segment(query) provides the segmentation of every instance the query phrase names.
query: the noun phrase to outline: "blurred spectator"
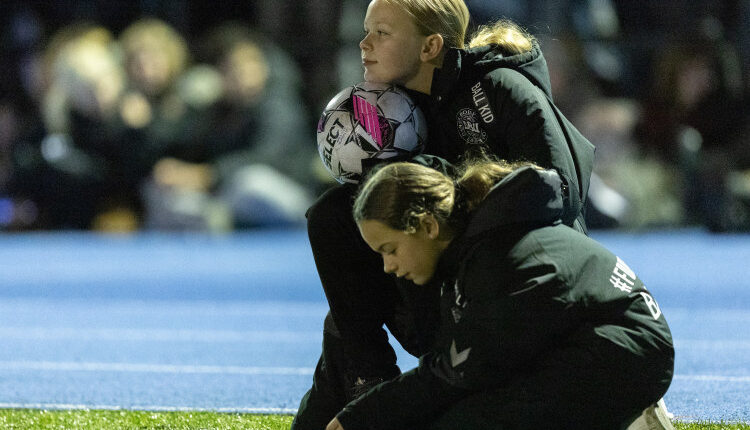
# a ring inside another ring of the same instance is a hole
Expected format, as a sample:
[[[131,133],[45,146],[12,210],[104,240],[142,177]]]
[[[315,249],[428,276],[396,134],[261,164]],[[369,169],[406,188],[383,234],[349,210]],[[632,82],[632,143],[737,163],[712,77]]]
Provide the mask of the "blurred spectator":
[[[122,52],[129,85],[120,105],[120,115],[125,125],[132,130],[133,134],[143,140],[148,154],[144,161],[147,165],[169,146],[189,138],[191,132],[189,125],[193,118],[190,114],[188,105],[177,91],[177,83],[188,67],[190,59],[190,51],[186,40],[170,24],[155,18],[142,18],[129,25],[118,38]]]
[[[680,176],[676,166],[670,165],[655,157],[643,153],[635,139],[635,127],[640,118],[641,110],[639,103],[635,99],[602,97],[588,104],[574,120],[580,129],[597,147],[596,160],[589,193],[590,205],[587,209],[587,221],[591,229],[608,228],[641,229],[675,227],[681,224],[683,215],[680,194]]]
[[[145,188],[147,211],[147,226],[151,228],[217,230],[263,226],[299,224],[304,221],[304,213],[311,201],[315,182],[312,177],[312,167],[317,158],[312,133],[307,127],[309,119],[301,103],[299,72],[288,56],[272,43],[251,32],[243,25],[230,23],[210,32],[199,47],[199,56],[208,63],[182,80],[178,86],[183,99],[198,101],[200,116],[191,126],[191,136],[169,146],[153,171],[152,180]],[[212,90],[205,91],[205,80],[219,77],[218,86],[208,85]]]
[[[689,40],[676,40],[664,46],[654,65],[654,83],[649,98],[644,103],[645,109],[638,136],[644,151],[671,166],[677,167],[682,174],[683,206],[688,223],[705,225],[714,230],[724,230],[737,227],[737,219],[732,221],[726,179],[729,172],[750,167],[750,147],[747,136],[747,108],[744,100],[741,64],[736,51],[723,37],[723,30],[718,20],[708,17],[703,20],[696,33]]]
[[[553,37],[546,35],[540,36],[538,39],[550,72],[551,90],[555,103],[568,118],[575,118],[588,104],[602,96],[600,89],[590,70],[586,67],[583,44],[575,34],[567,32]]]
[[[113,47],[113,37],[106,28],[85,24],[75,24],[60,30],[49,43],[44,54],[43,65],[41,110],[45,129],[40,135],[27,136],[17,147],[19,162],[16,183],[19,192],[30,197],[38,204],[43,227],[53,228],[83,229],[92,227],[98,215],[128,199],[132,202],[135,195],[128,195],[127,187],[138,179],[130,172],[131,160],[139,149],[124,144],[115,124],[120,98],[125,86],[125,76]],[[134,228],[132,219],[128,219],[128,228]]]
[[[18,136],[20,125],[17,110],[10,100],[4,99],[0,99],[0,229],[16,229],[25,224],[23,219],[19,214],[20,203],[12,188],[12,179],[15,173],[15,167],[13,157],[13,147]]]
[[[610,228],[638,229],[676,225],[680,222],[681,210],[673,172],[669,171],[657,160],[643,155],[635,140],[634,130],[641,113],[639,102],[632,98],[609,95],[611,91],[602,90],[604,72],[591,69],[584,57],[592,52],[585,49],[586,43],[573,33],[565,33],[553,38],[542,36],[540,42],[549,66],[553,96],[560,108],[570,117],[580,130],[596,147],[596,160],[593,172],[586,215],[588,226],[593,229]]]
[[[313,127],[322,107],[338,89],[363,79],[358,50],[363,15],[370,0],[315,0],[307,2],[256,0],[218,3],[205,0],[103,1],[32,2],[9,0],[0,3],[0,144],[0,229],[58,228],[120,230],[155,228],[222,230],[256,226],[297,224],[308,199],[331,180],[316,156]],[[750,115],[745,98],[750,94],[750,1],[610,0],[515,1],[467,0],[475,26],[506,16],[537,34],[548,62],[555,101],[598,148],[590,200],[589,222],[592,227],[647,228],[690,224],[706,225],[713,230],[750,229]],[[199,31],[228,24],[202,35]]]
[[[747,27],[750,23],[744,21],[739,10],[741,2],[746,4],[747,0],[688,0],[612,0],[616,8],[622,34],[624,38],[623,49],[627,50],[633,77],[630,87],[625,87],[629,94],[644,101],[651,97],[653,79],[648,77],[655,71],[654,66],[662,58],[666,45],[680,39],[687,42],[704,38],[704,17],[711,16],[724,32],[724,37],[728,38]]]
[[[42,132],[39,117],[39,103],[41,88],[39,52],[42,44],[43,30],[41,21],[31,8],[24,4],[3,3],[0,7],[0,56],[3,60],[0,64],[0,74],[3,78],[0,82],[0,230],[23,230],[39,227],[38,204],[32,200],[25,191],[22,172],[25,166],[21,165],[26,160],[23,142],[40,139]]]

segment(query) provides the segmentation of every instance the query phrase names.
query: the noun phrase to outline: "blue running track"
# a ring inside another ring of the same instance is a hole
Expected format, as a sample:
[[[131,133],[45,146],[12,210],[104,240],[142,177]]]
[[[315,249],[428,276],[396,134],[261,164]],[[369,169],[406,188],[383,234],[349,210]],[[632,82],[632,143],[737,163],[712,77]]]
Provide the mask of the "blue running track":
[[[292,413],[309,385],[320,350],[322,322],[327,309],[304,231],[259,231],[216,237],[189,234],[143,234],[130,237],[99,236],[86,233],[0,235],[0,408],[91,408],[157,410],[201,410]],[[750,235],[714,235],[692,230],[641,234],[596,232],[592,235],[622,257],[642,277],[659,302],[673,330],[677,350],[676,377],[665,399],[669,408],[679,420],[750,420],[750,293]],[[404,368],[414,367],[416,360],[399,349],[399,364]]]

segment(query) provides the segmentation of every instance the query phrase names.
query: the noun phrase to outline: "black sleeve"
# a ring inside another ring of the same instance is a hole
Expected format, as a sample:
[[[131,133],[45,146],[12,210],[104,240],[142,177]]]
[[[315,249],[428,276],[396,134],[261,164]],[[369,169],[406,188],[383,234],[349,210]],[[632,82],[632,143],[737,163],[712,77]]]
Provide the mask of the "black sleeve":
[[[449,339],[443,347],[449,350],[448,356],[469,352],[465,360],[454,368],[462,375],[460,385],[475,390],[479,390],[502,386],[534,364],[536,359],[553,349],[571,325],[573,316],[568,310],[566,301],[560,299],[561,292],[567,289],[555,263],[545,258],[543,253],[530,251],[512,262],[498,263],[496,254],[490,249],[496,241],[491,235],[483,239],[483,246],[479,246],[468,261],[463,279],[462,291],[466,298],[459,322],[454,327],[455,339]]]
[[[491,149],[499,156],[510,161],[529,161],[549,169],[555,169],[560,175],[566,185],[564,200],[565,207],[563,221],[570,226],[583,208],[593,165],[594,148],[559,111],[546,96],[544,92],[519,73],[509,69],[503,69],[491,75],[495,80],[490,95],[497,120],[492,133]]]
[[[419,366],[390,381],[385,382],[377,386],[360,398],[349,403],[337,416],[345,430],[367,429],[382,430],[406,429],[419,427],[433,420],[449,405],[464,397],[471,391],[456,386],[434,372],[434,366],[443,366],[444,362],[438,353],[429,353],[421,358]]]

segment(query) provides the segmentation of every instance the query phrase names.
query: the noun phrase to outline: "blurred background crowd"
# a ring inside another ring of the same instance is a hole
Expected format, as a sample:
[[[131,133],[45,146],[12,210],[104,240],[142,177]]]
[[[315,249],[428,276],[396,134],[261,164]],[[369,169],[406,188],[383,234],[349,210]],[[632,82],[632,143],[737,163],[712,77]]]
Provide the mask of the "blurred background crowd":
[[[368,0],[253,0],[222,2],[203,0],[1,0],[0,11],[0,231],[87,230],[114,232],[165,230],[225,232],[239,229],[303,225],[305,208],[332,182],[319,160],[315,144],[315,124],[325,104],[339,89],[362,80],[358,44]],[[549,65],[555,101],[598,149],[587,216],[591,228],[646,229],[697,226],[715,231],[750,231],[750,0],[467,0],[475,26],[507,16],[537,35]]]

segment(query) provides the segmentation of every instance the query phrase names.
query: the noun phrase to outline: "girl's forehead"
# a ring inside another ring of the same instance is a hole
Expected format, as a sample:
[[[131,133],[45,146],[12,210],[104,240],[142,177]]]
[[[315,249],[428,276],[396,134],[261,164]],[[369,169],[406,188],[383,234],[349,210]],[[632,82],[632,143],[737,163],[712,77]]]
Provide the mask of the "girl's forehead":
[[[400,21],[409,20],[409,18],[405,11],[400,8],[396,5],[382,0],[374,0],[369,4],[365,19],[366,22],[381,23],[379,22],[388,23],[392,23]]]

